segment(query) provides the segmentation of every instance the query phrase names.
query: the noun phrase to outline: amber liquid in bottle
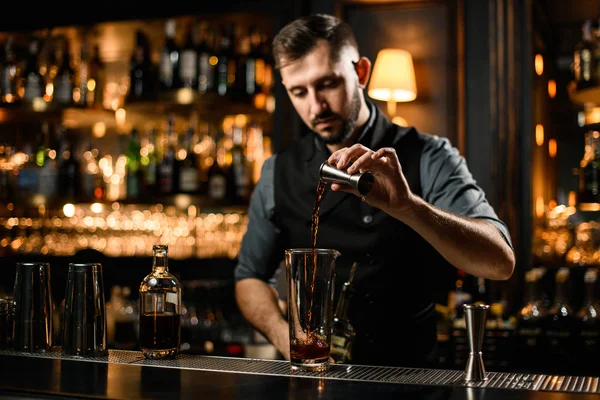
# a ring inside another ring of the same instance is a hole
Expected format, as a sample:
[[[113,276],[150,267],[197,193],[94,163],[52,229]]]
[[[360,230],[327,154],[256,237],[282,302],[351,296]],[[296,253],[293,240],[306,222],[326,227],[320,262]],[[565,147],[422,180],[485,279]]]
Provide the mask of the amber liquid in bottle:
[[[153,268],[151,273],[145,277],[140,286],[140,345],[142,353],[146,358],[157,359],[172,357],[179,353],[181,333],[181,286],[176,278],[168,271],[168,247],[163,245],[154,245],[153,250]]]

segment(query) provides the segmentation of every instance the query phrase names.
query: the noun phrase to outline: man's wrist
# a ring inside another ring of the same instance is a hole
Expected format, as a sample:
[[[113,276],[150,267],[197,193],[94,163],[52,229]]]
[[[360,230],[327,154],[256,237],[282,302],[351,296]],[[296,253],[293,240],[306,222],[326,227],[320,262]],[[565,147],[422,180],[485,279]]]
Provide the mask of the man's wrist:
[[[393,217],[408,225],[415,223],[419,218],[427,204],[422,198],[411,193],[408,199],[400,205],[391,207],[386,212]]]

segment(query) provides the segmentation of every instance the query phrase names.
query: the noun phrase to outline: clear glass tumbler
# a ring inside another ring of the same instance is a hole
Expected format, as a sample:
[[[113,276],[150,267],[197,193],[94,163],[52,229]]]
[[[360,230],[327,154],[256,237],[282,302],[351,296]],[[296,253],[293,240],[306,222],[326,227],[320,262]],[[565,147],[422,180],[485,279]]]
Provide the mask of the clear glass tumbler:
[[[335,260],[341,254],[335,249],[323,249],[299,248],[297,249],[287,249],[285,253],[287,280],[287,299],[290,336],[290,360],[292,370],[313,371],[322,371],[327,369],[330,359],[331,333],[333,314],[333,303],[335,271]]]

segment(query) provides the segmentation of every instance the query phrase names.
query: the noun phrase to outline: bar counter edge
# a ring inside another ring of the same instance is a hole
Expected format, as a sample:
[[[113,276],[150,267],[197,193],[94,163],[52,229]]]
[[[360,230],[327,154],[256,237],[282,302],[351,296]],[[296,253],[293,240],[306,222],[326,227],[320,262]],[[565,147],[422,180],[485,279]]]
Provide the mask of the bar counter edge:
[[[463,371],[453,370],[347,365],[333,365],[325,372],[292,372],[287,361],[224,357],[187,355],[181,354],[171,360],[147,360],[137,351],[109,350],[108,356],[95,358],[76,358],[62,355],[58,347],[46,353],[24,353],[0,349],[0,399],[90,398],[111,399],[172,399],[203,398],[214,399],[346,399],[383,398],[406,399],[467,399],[471,400],[518,399],[600,399],[599,377],[568,376],[488,372],[486,381],[475,383],[465,382]]]

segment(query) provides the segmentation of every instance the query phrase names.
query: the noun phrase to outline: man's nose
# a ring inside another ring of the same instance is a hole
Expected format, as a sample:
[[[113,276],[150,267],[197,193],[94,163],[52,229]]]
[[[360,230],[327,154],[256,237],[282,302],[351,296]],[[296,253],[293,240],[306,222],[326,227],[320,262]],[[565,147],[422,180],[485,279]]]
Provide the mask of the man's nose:
[[[328,105],[324,98],[318,93],[318,92],[314,91],[310,94],[310,109],[311,115],[315,116],[315,117],[319,115],[328,108]]]

